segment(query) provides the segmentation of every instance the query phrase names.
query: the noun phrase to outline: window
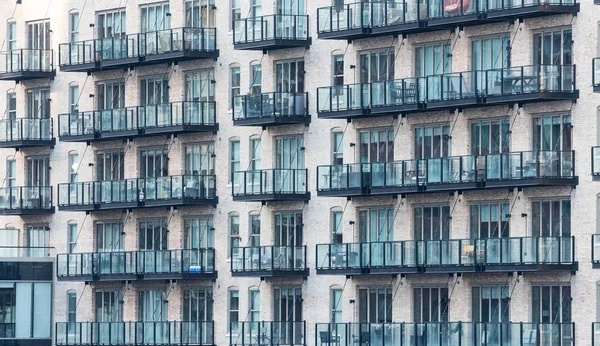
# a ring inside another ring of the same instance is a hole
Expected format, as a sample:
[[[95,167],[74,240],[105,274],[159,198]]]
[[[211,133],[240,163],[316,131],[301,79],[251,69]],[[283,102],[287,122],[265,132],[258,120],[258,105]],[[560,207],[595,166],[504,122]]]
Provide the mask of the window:
[[[79,100],[79,86],[77,85],[72,85],[70,86],[69,87],[69,92],[70,110],[71,114],[77,114],[79,110],[78,104]]]
[[[168,303],[166,292],[160,289],[153,290],[146,290],[138,291],[138,320],[141,322],[162,322],[167,321]]]
[[[17,106],[16,93],[14,92],[7,92],[7,111],[8,119],[16,119],[17,117]]]
[[[251,289],[249,292],[249,312],[250,322],[259,322],[260,320],[260,291],[256,289]]]
[[[261,94],[262,90],[262,67],[260,64],[252,65],[250,65],[251,70],[250,91],[250,93],[255,95],[257,94]]]
[[[5,282],[0,289],[0,322],[3,326],[2,334],[2,338],[19,339],[44,338],[50,338],[52,329],[52,282]]]
[[[117,37],[126,37],[126,13],[124,9],[118,9],[113,11],[99,14],[97,19],[98,23],[97,27],[98,39]]]
[[[70,34],[69,38],[71,43],[79,41],[79,32],[80,14],[75,12],[76,13],[70,13],[69,16],[69,28]]]
[[[50,170],[49,157],[45,156],[41,157],[27,157],[27,173],[26,186],[34,187],[43,186],[50,186],[50,176],[49,178]]]
[[[250,236],[249,243],[251,247],[259,247],[260,245],[261,226],[260,219],[260,215],[250,215]]]
[[[152,77],[144,78],[140,80],[140,99],[141,105],[148,105],[165,104],[169,103],[169,95],[168,76],[156,76]]]
[[[395,58],[394,54],[394,50],[387,50],[389,51],[369,52],[364,52],[360,54],[360,83],[367,83],[387,81],[394,79],[395,69],[394,62]]]
[[[97,252],[116,252],[123,251],[124,247],[124,224],[120,221],[103,221],[95,223],[95,248]]]
[[[477,322],[490,323],[509,322],[510,311],[509,307],[510,301],[509,295],[510,291],[508,286],[485,286],[481,287],[472,287],[472,321]],[[496,333],[489,333],[497,338]],[[495,340],[495,342],[491,344],[497,344],[499,340]],[[488,343],[490,343],[489,336],[488,337]]]
[[[95,315],[95,322],[107,323],[112,322],[121,322],[123,319],[123,314],[122,305],[120,302],[123,298],[121,293],[118,291],[106,291],[96,291],[95,296],[95,304],[96,308]]]
[[[332,139],[331,143],[332,149],[332,164],[336,165],[340,165],[343,164],[343,143],[344,133],[342,132],[333,132],[332,135]]]
[[[281,14],[290,15],[303,15],[306,13],[305,4],[304,0],[299,1],[293,0],[277,0],[277,13]]]
[[[302,246],[303,242],[303,216],[301,212],[277,212],[274,216],[274,227],[273,231],[274,235],[274,246],[289,246],[291,247]],[[289,263],[290,267],[295,266]]]
[[[184,221],[184,249],[201,249],[214,248],[214,226],[211,218],[207,217],[196,217],[192,218],[186,218]]]
[[[168,29],[170,28],[170,18],[169,3],[160,3],[141,7],[141,32],[144,33],[151,32]]]
[[[571,117],[570,113],[565,115],[549,115],[533,118],[533,150],[554,151],[568,151],[572,150],[572,130]]]
[[[509,205],[506,203],[486,203],[482,204],[470,205],[470,233],[472,239],[480,239],[504,237],[509,237],[510,231],[509,223],[510,211]]]
[[[344,56],[342,55],[337,55],[333,56],[333,85],[336,86],[340,86],[344,85]]]
[[[434,75],[438,75],[446,73],[451,73],[452,69],[451,52],[451,45],[447,43],[440,44],[434,44],[415,48],[416,56],[416,77],[424,77]],[[435,85],[436,89],[440,85]],[[430,83],[435,79],[431,79]]]
[[[359,210],[359,240],[361,243],[366,242],[379,242],[392,241],[394,237],[393,221],[394,217],[394,208],[382,208],[378,209]]]
[[[254,18],[262,16],[262,6],[261,4],[262,0],[252,0],[251,3],[250,17]]]
[[[336,244],[340,244],[343,243],[343,212],[341,211],[333,211],[331,214],[331,219],[332,239],[332,243]]]
[[[503,37],[483,38],[472,40],[471,44],[472,54],[472,66],[471,70],[475,71],[495,69],[510,67],[510,36],[505,36]]]
[[[293,61],[276,62],[276,92],[293,93],[301,93],[305,92],[304,85],[304,75],[305,73],[303,60],[299,60]]]
[[[369,288],[367,289],[359,289],[359,323],[392,323],[392,288]]]
[[[332,289],[330,297],[331,303],[331,323],[337,324],[342,322],[342,289]]]
[[[228,327],[228,332],[232,333],[236,333],[239,329],[239,290],[229,290],[228,295],[228,307],[229,312],[228,317],[229,322]]]
[[[229,231],[230,233],[228,251],[228,257],[231,258],[232,250],[234,248],[240,247],[240,243],[239,222],[239,216],[237,215],[231,215],[229,218]]]
[[[446,125],[440,125],[438,126],[415,128],[415,159],[421,159],[438,158],[450,156],[451,148],[450,126]]]
[[[251,154],[250,152],[251,165],[251,169],[252,171],[256,171],[261,169],[261,140],[259,139],[251,139],[250,142]]]
[[[570,200],[566,199],[564,200],[538,201],[532,202],[532,236],[537,237],[571,237],[571,204]],[[563,249],[564,252],[569,249]]]
[[[185,88],[184,92],[186,101],[214,101],[214,70],[210,69],[206,69],[197,72],[187,73],[185,75]]]
[[[414,288],[414,321],[418,323],[437,322],[447,322],[449,314],[449,307],[448,288],[444,287],[437,288],[436,286],[431,288]]]
[[[285,332],[281,331],[280,337],[285,337],[290,338],[287,340],[295,340],[298,345],[304,334],[304,328],[298,323],[292,323],[295,322],[303,322],[303,309],[302,288],[298,287],[276,287],[273,291],[274,300],[273,305],[275,321],[280,321],[287,326]]]
[[[16,160],[14,159],[9,159],[5,162],[7,162],[7,169],[6,174],[7,174],[6,178],[7,182],[7,187],[9,188],[16,187],[16,179],[17,169]]]
[[[163,177],[168,176],[168,148],[148,148],[140,151],[140,178]]]
[[[151,219],[140,221],[138,225],[138,230],[139,240],[138,245],[140,250],[168,250],[168,234],[167,219]]]
[[[233,22],[234,22],[241,19],[241,6],[240,4],[241,0],[230,0],[231,7],[230,29],[233,29]]]
[[[69,177],[69,183],[77,183],[78,181],[79,158],[79,157],[78,153],[69,153],[68,158],[68,163],[70,172]]]
[[[240,68],[238,67],[231,67],[230,70],[230,108],[234,108],[234,97],[239,96],[241,93],[241,83]],[[238,97],[235,102],[240,102]],[[237,108],[241,105],[235,105],[235,108]]]
[[[360,163],[392,162],[394,159],[394,130],[367,130],[363,131],[360,131],[360,139],[359,147]]]
[[[67,319],[69,323],[69,324],[73,324],[77,322],[77,313],[76,315],[77,299],[76,292],[70,289],[67,293],[67,307],[68,315]]]
[[[213,321],[213,293],[212,288],[196,288],[192,289],[183,289],[183,320],[185,321],[196,322]],[[201,337],[206,337],[208,333],[200,333]]]
[[[303,137],[301,136],[285,137],[276,138],[276,158],[275,167],[279,169],[304,169],[304,144]]]
[[[572,31],[570,28],[560,29],[533,34],[533,44],[534,48],[533,61],[533,65],[569,65],[573,63],[572,54],[572,47],[573,43],[572,36]]]
[[[68,253],[74,253],[77,244],[78,232],[78,228],[76,223],[70,223],[67,225],[68,237]]]
[[[124,180],[124,159],[125,155],[124,152],[98,152],[96,155],[96,180],[99,181]]]
[[[36,89],[28,90],[27,95],[27,114],[29,119],[50,119],[50,89],[45,88],[41,89]]]
[[[32,257],[44,257],[48,255],[49,240],[50,230],[47,225],[27,225],[27,246],[33,248],[29,250],[32,252]]]
[[[432,206],[418,206],[414,208],[414,240],[423,240],[427,241],[432,240],[444,240],[449,239],[451,217],[450,219],[450,207],[446,205],[434,205]],[[430,244],[440,244],[437,242],[433,242]]]
[[[27,37],[28,43],[27,47],[30,49],[47,49],[47,50],[51,49],[51,45],[50,40],[51,36],[50,21],[42,21],[36,22],[28,23],[27,28]]]
[[[113,81],[98,83],[96,87],[97,109],[100,110],[120,109],[125,107],[125,80],[116,80],[118,81]],[[108,128],[113,128],[109,126]]]
[[[506,153],[510,151],[510,119],[504,119],[502,120],[488,120],[475,122],[471,123],[471,155],[484,155],[502,153]]]
[[[17,49],[17,27],[16,22],[8,22],[7,27],[7,43],[8,51],[11,51]]]
[[[572,300],[571,293],[571,287],[567,285],[534,285],[532,288],[532,323],[552,323],[556,324],[563,323],[571,323],[571,304]],[[550,344],[561,345],[559,339],[561,336],[565,339],[571,337],[569,328],[564,328],[563,333],[550,333],[547,337]]]
[[[230,155],[230,163],[229,168],[230,172],[229,176],[230,182],[234,182],[235,179],[234,172],[240,171],[240,141],[238,140],[231,140],[230,143],[230,149],[229,147]]]
[[[214,0],[188,0],[185,4],[185,19],[186,27],[201,28],[215,28],[215,12],[216,8],[214,5]]]
[[[210,175],[214,174],[215,160],[213,143],[199,143],[197,144],[189,144],[185,146],[185,175]]]
[[[18,257],[20,256],[18,247],[22,246],[19,241],[19,230],[11,227],[8,224],[7,226],[0,234],[0,246],[4,248],[0,248],[0,255],[3,257]]]

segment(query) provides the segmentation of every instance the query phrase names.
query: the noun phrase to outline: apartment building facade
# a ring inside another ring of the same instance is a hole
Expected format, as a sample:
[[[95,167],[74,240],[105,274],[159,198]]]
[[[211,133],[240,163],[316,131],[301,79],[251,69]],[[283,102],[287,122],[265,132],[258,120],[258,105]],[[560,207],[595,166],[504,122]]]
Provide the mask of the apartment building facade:
[[[600,345],[600,310],[598,306],[600,262],[598,203],[600,160],[597,92],[600,88],[599,40],[600,7],[589,0],[461,1],[217,0],[49,0],[45,2],[1,0],[0,108],[5,110],[0,123],[0,300],[0,341],[22,345],[357,345],[463,346]]]

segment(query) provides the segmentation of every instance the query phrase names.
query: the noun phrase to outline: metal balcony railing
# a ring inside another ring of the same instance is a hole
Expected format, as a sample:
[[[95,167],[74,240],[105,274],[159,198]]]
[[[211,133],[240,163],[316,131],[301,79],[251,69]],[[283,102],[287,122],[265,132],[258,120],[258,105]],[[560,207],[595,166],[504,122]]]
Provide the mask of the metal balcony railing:
[[[247,171],[237,171],[233,172],[233,177],[232,192],[233,196],[277,195],[303,195],[308,193],[308,188],[307,184],[308,176],[308,169],[263,169],[265,170]]]
[[[40,119],[18,118],[14,119],[0,120],[0,142],[29,141],[51,141],[53,138],[52,123],[52,119]]]
[[[20,72],[50,72],[54,71],[53,50],[31,49],[18,49],[6,52],[0,52],[0,74]]]
[[[59,114],[59,137],[82,136],[92,136],[98,133],[102,135],[118,134],[119,132],[134,131],[139,130],[139,124],[138,107],[129,107],[125,108],[109,109],[102,110],[81,112],[69,114]]]
[[[478,266],[482,267],[536,265],[571,265],[575,263],[575,244],[574,237],[558,237],[517,237],[474,239],[420,240],[360,243],[320,244],[316,247],[317,270],[340,271],[377,268],[402,269],[429,267],[469,267]]]
[[[279,40],[301,41],[305,41],[309,39],[309,19],[308,15],[298,15],[277,14],[271,15],[234,20],[233,24],[234,44]]]
[[[203,52],[213,52],[217,50],[217,45],[216,28],[199,28],[185,27],[183,28],[168,29],[138,34],[139,35],[140,55],[144,56],[166,54],[176,52],[194,51]]]
[[[61,278],[91,276],[109,276],[163,274],[188,274],[192,277],[197,274],[215,273],[215,249],[152,250],[129,252],[104,252],[57,254],[57,276]]]
[[[27,209],[32,210],[48,210],[52,209],[52,186],[25,186],[23,187],[8,187],[0,188],[0,211],[5,210],[23,210]]]
[[[385,346],[409,346],[424,345],[447,346],[471,346],[494,345],[514,346],[539,345],[541,340],[553,345],[570,346],[575,346],[575,323],[544,323],[494,322],[479,323],[475,322],[439,322],[417,323],[344,323],[332,324],[316,323],[315,345],[323,344],[345,346],[362,345]]]
[[[259,118],[308,118],[308,93],[300,93],[272,92],[270,93],[252,94],[233,97],[233,120],[247,120]]]
[[[138,107],[138,123],[141,128],[163,127],[186,126],[197,126],[201,125],[208,126],[216,126],[216,102],[212,101],[183,101],[181,102],[175,102],[164,104],[151,105]]]
[[[64,346],[71,345],[75,346],[110,345],[120,346],[131,345],[214,345],[214,321],[166,321],[164,322],[56,322],[56,345]]]
[[[243,273],[256,272],[271,272],[275,273],[282,272],[305,272],[307,268],[306,265],[306,246],[276,246],[244,247],[232,247],[231,270],[234,273],[239,272]]]
[[[305,337],[306,333],[306,321],[299,322],[291,321],[257,321],[255,322],[243,322],[231,323],[231,329],[229,346],[252,346],[256,345],[265,346],[277,346],[281,345],[300,346],[306,345]]]

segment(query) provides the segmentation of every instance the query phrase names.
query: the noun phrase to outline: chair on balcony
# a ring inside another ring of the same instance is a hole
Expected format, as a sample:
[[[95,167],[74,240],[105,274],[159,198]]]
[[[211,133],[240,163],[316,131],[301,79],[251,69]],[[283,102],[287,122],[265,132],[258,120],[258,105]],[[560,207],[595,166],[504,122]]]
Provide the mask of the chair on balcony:
[[[337,335],[331,334],[327,331],[320,331],[319,334],[320,339],[321,343],[320,344],[321,346],[325,345],[329,346],[334,345],[340,345],[341,336]]]

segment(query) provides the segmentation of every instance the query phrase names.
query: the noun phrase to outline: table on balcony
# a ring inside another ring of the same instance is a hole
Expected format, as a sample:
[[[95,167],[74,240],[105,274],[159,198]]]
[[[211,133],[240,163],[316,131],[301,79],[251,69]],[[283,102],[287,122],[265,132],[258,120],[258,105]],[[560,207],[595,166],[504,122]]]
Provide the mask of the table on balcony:
[[[536,76],[517,74],[519,75],[508,75],[502,77],[502,82],[498,81],[495,85],[499,86],[501,82],[503,89],[506,94],[518,94],[522,92],[531,92],[536,91],[537,87],[538,76]]]

